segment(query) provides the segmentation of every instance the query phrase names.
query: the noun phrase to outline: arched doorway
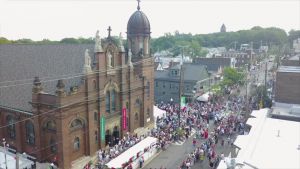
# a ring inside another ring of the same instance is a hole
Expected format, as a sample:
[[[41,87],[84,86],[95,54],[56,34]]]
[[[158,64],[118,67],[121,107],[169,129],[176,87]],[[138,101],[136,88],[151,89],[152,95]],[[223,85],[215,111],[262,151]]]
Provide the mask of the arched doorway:
[[[110,147],[112,143],[111,136],[112,138],[110,130],[106,130],[105,139],[105,146],[109,145]]]
[[[119,130],[117,126],[115,126],[113,130],[113,140],[114,144],[113,142],[114,146],[116,144],[118,144],[120,135]]]

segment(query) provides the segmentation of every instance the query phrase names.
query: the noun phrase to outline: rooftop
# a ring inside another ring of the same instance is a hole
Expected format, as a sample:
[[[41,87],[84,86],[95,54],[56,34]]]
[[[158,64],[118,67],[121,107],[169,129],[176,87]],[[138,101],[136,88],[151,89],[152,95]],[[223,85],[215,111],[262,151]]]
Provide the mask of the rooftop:
[[[44,92],[51,94],[54,94],[56,89],[57,80],[69,77],[70,78],[64,80],[66,87],[64,88],[68,91],[71,86],[76,86],[81,83],[81,79],[78,75],[82,74],[82,69],[84,62],[84,57],[85,49],[89,49],[91,58],[93,58],[93,53],[94,44],[66,44],[44,45],[24,45],[8,44],[6,45],[0,45],[0,106],[3,107],[17,109],[21,111],[31,112],[31,107],[28,102],[32,101],[32,94],[33,80],[35,76],[39,76],[41,80]],[[77,74],[76,78],[73,76]]]
[[[287,59],[289,60],[298,61],[300,58],[300,54],[296,55],[295,55]]]
[[[271,116],[275,118],[284,119],[292,120],[296,121],[300,121],[300,105],[296,104],[291,104],[275,102],[272,107],[270,113]]]
[[[208,77],[208,73],[206,67],[206,66],[198,64],[188,63],[184,63],[184,80],[187,81],[197,81],[202,80]],[[170,76],[169,72],[173,69],[173,70],[175,69],[179,70],[180,69],[180,65],[176,65],[171,68],[166,70],[160,71],[155,71],[155,80],[159,79],[160,80],[166,80],[175,81],[179,81],[180,77],[181,76]]]
[[[253,169],[293,169],[300,168],[300,162],[299,164],[300,154],[300,123],[292,121],[276,119],[268,117],[269,109],[263,109],[259,110],[254,110],[251,114],[255,118],[248,118],[247,124],[252,126],[250,131],[248,135],[242,135],[238,136],[233,145],[237,145],[240,149],[237,156],[235,160],[237,165],[242,166],[239,168],[246,169],[250,168]]]
[[[300,73],[300,67],[294,66],[279,66],[278,70],[276,71],[279,72],[294,73]]]

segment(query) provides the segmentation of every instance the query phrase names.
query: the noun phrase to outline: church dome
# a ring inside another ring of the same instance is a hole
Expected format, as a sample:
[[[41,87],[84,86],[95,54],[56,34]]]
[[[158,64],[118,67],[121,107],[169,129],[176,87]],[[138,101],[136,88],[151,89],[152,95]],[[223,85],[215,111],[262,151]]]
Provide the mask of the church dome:
[[[127,27],[127,33],[128,35],[139,34],[150,34],[150,25],[149,21],[147,17],[143,12],[139,10],[139,7],[138,10],[132,14],[128,22]]]

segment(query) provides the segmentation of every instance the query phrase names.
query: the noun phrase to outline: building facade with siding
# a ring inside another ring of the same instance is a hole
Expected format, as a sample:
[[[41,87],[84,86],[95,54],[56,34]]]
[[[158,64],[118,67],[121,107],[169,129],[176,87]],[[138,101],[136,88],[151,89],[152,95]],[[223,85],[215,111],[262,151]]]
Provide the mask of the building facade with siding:
[[[179,64],[174,66],[169,69],[161,71],[155,71],[155,75],[154,86],[155,96],[154,96],[156,104],[157,103],[166,102],[170,102],[171,100],[175,103],[179,103],[180,97],[179,99],[180,81],[180,66]],[[201,65],[192,63],[186,63],[184,64],[183,65],[183,79],[182,96],[184,96],[188,99],[192,99],[196,90],[196,88],[197,82],[202,81],[202,85],[208,85],[208,81],[204,80],[209,78],[208,70],[207,72],[206,66]]]

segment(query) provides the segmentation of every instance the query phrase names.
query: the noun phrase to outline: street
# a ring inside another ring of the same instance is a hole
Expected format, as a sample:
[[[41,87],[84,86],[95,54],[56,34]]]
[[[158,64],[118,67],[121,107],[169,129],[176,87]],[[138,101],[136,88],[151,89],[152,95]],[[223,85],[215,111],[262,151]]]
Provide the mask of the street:
[[[190,136],[187,141],[180,145],[171,144],[166,150],[161,152],[157,157],[143,167],[146,169],[177,169],[190,153],[195,149],[192,143],[194,136]],[[265,66],[266,66],[265,62],[267,62],[268,66],[267,70],[269,70],[270,70],[274,63],[271,62],[265,61],[261,63],[261,66],[257,66],[256,69],[249,72],[250,78],[249,77],[250,82],[248,85],[248,96],[250,95],[250,91],[254,89],[253,86],[253,81],[255,85],[256,84],[260,83],[260,85],[264,85],[265,77]],[[223,154],[227,156],[231,153],[233,156],[235,152],[234,148],[225,141],[225,145],[223,147],[220,143],[216,144],[216,151],[219,154]],[[206,158],[202,163],[198,162],[193,165],[191,169],[205,168],[209,168],[209,162]],[[213,131],[214,126],[213,122],[214,121],[210,120],[209,127],[209,132]],[[204,141],[204,139],[197,139],[197,143],[196,147],[201,145]],[[244,95],[246,94],[245,86],[241,90],[241,94]],[[271,78],[268,75],[269,72],[267,71],[267,81]],[[235,139],[236,135],[234,135],[233,140]],[[227,137],[222,139],[227,140]],[[220,137],[220,141],[221,139],[223,137]]]

